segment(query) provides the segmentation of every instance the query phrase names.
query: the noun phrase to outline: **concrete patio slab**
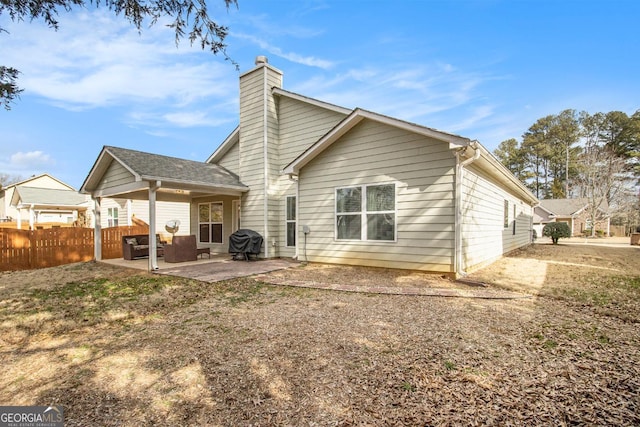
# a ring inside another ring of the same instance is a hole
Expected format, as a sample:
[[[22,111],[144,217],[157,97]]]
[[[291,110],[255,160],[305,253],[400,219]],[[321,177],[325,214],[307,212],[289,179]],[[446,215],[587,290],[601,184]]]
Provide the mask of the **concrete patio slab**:
[[[224,262],[230,260],[230,255],[217,255],[213,254],[209,259],[206,256],[200,257],[195,261],[191,261],[178,263],[166,263],[163,258],[158,258],[157,262],[159,270],[160,271],[177,267],[182,267],[196,265],[200,265],[218,263]],[[148,271],[149,269],[149,263],[148,258],[144,257],[145,258],[137,258],[133,260],[126,260],[122,258],[103,260],[101,262],[108,264],[126,268],[130,268]]]
[[[210,283],[242,277],[252,276],[257,274],[261,274],[297,266],[300,264],[290,259],[273,259],[249,261],[233,261],[228,258],[215,262],[192,264],[181,263],[172,267],[165,267],[158,270],[154,273],[190,278]]]

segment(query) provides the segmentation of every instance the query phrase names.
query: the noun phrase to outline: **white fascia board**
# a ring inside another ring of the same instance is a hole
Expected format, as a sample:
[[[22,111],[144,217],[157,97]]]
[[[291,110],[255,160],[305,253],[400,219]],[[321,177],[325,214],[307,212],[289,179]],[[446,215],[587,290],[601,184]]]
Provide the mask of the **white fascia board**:
[[[122,198],[126,198],[125,194],[147,189],[149,188],[149,183],[145,181],[134,181],[136,182],[129,183],[115,187],[109,188],[88,193],[94,198],[100,197],[103,198],[108,197],[115,198],[119,197]]]
[[[451,148],[452,144],[456,146],[464,147],[470,144],[471,140],[468,138],[448,133],[424,126],[383,115],[365,110],[357,109],[358,114],[365,118],[372,120],[411,132],[441,141],[449,143]]]
[[[60,210],[78,210],[87,209],[87,206],[84,204],[73,205],[55,204],[33,203],[34,204],[29,203],[23,204],[22,203],[16,207],[21,208],[27,208],[33,206],[34,209],[46,209],[51,211]]]
[[[94,163],[90,171],[80,188],[79,192],[82,194],[90,194],[92,189],[97,185],[97,183],[92,186],[91,187],[92,181],[97,180],[96,176],[99,172],[101,176],[106,170],[105,161],[104,159],[106,154],[104,146],[98,157]]]
[[[282,174],[298,175],[300,169],[351,129],[357,124],[363,120],[363,117],[358,115],[357,111],[355,111],[332,129],[314,144],[283,169]]]
[[[456,144],[462,147],[470,144],[470,139],[447,133],[419,125],[411,123],[358,108],[327,133],[306,151],[299,156],[282,170],[282,174],[297,175],[300,169],[325,149],[363,120],[366,119],[374,121],[441,141],[451,144]]]
[[[108,147],[106,150],[112,158],[120,164],[135,177],[135,181],[141,181],[142,179],[140,175],[132,169],[124,162],[119,159],[119,158],[109,151]]]
[[[486,160],[490,165],[493,168],[500,172],[512,186],[519,191],[520,195],[532,205],[539,204],[539,199],[520,181],[499,161],[481,144],[476,141],[478,145],[478,149],[480,149],[482,158]]]
[[[116,161],[132,174],[136,182],[141,181],[141,177],[126,164],[117,158],[114,154],[110,152],[108,148],[104,147],[97,159],[80,189],[78,193],[85,194],[94,194],[94,191],[104,174],[107,170],[112,161]]]
[[[346,108],[313,98],[308,97],[276,87],[272,88],[272,93],[275,95],[286,97],[302,102],[306,103],[325,109],[337,112],[343,114],[347,115],[351,113],[353,109]]]
[[[168,180],[164,177],[145,176],[141,179],[152,183],[161,182],[161,188],[190,189],[188,190],[193,190],[216,191],[216,189],[224,189],[245,192],[249,190],[249,187],[242,185],[214,184],[203,182],[184,180],[178,180],[174,179]]]
[[[238,142],[239,138],[239,126],[237,126],[225,139],[222,143],[207,159],[204,163],[212,163],[218,160],[225,154],[226,154],[233,145]]]

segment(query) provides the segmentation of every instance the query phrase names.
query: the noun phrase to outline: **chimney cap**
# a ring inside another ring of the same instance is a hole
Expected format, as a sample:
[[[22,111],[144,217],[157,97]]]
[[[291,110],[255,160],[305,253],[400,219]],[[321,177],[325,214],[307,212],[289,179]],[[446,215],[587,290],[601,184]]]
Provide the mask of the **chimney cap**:
[[[257,56],[255,60],[255,65],[268,64],[268,59],[266,56],[260,55],[261,56]]]

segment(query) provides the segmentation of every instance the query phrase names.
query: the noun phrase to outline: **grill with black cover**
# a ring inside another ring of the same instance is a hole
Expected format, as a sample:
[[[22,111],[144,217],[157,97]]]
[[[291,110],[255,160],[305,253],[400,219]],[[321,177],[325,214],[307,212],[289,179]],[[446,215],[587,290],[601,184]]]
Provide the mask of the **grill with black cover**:
[[[240,229],[230,235],[229,240],[229,253],[234,254],[233,259],[235,260],[240,259],[249,260],[251,255],[257,256],[260,252],[263,241],[263,237],[255,231],[248,229]]]

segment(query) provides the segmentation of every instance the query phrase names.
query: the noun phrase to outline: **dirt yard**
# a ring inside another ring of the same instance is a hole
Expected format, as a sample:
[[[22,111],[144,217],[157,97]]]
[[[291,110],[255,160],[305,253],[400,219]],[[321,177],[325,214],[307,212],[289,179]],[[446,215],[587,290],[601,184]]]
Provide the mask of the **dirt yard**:
[[[589,245],[533,245],[471,275],[471,279],[488,283],[491,290],[520,291],[531,298],[508,300],[431,297],[353,293],[269,285],[249,277],[212,284],[89,263],[32,271],[0,274],[0,405],[59,404],[65,409],[65,425],[351,426],[356,425],[640,425],[640,249]],[[273,278],[322,282],[454,288],[465,285],[413,272],[311,265],[273,274]]]

